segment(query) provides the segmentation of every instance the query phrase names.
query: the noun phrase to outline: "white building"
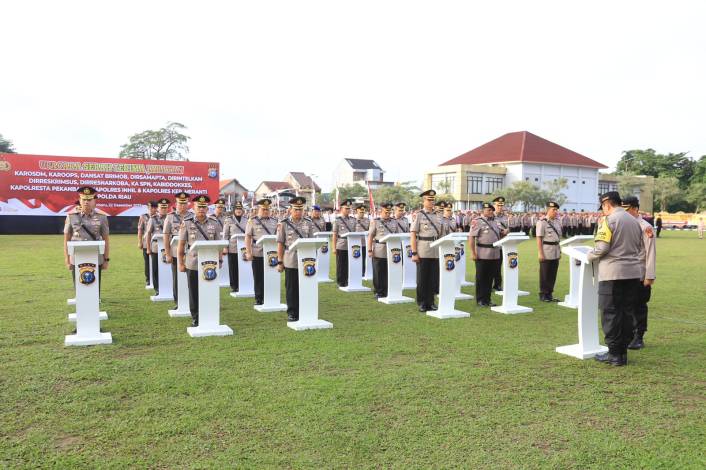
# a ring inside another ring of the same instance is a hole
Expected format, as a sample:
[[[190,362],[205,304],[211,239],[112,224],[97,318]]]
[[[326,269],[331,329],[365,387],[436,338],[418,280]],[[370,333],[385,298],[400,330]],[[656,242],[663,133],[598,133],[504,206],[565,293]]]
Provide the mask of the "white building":
[[[362,186],[369,184],[373,190],[381,186],[392,185],[395,183],[389,182],[384,182],[384,172],[377,162],[367,159],[358,159],[344,158],[335,169],[334,174],[334,181],[336,187],[344,186],[354,184],[359,184]]]

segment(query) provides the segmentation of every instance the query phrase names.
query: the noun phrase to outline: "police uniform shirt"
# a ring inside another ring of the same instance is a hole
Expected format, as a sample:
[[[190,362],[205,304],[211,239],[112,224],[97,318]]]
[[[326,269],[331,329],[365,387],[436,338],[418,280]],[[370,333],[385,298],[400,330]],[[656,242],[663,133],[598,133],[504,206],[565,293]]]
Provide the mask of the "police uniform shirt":
[[[68,224],[65,224],[64,233],[71,236],[70,241],[89,241],[102,240],[109,235],[109,226],[107,216],[97,213],[94,209],[91,213],[85,214],[82,212],[73,213],[68,215]],[[103,255],[99,255],[99,264],[103,264]],[[73,256],[70,256],[70,263],[73,264]]]
[[[595,248],[586,255],[590,261],[599,260],[599,282],[604,281],[628,279],[639,279],[643,277],[644,263],[640,253],[643,249],[642,231],[639,221],[620,207],[616,207],[610,215],[603,217],[595,237]]]
[[[396,227],[396,233],[408,233],[410,230],[410,225],[408,220],[405,216],[401,216],[403,217],[393,219]]]
[[[234,214],[225,219],[223,234],[224,239],[229,241],[228,252],[233,254],[237,252],[237,241],[230,238],[236,234],[245,234],[246,232],[248,222],[248,218],[244,215],[242,215],[239,222]]]
[[[283,263],[285,268],[298,269],[296,250],[289,250],[289,247],[300,238],[307,238],[312,237],[315,229],[309,219],[302,218],[297,222],[288,216],[277,226],[277,239],[278,243],[283,243],[285,248]]]
[[[452,215],[452,217],[442,217],[442,222],[445,226],[445,233],[447,233],[456,232],[457,228],[457,224],[455,219]]]
[[[147,231],[147,227],[149,220],[150,216],[147,214],[141,214],[138,220],[138,233],[141,229],[143,235],[142,236],[143,247],[146,247],[147,242],[146,237]],[[69,220],[67,216],[67,224]]]
[[[312,218],[308,219],[312,225],[313,233],[320,232],[325,232],[325,219],[321,217],[317,217],[319,218]]]
[[[380,243],[379,240],[388,235],[394,233],[398,233],[394,219],[388,217],[388,218],[377,217],[370,223],[370,227],[368,233],[373,239],[373,257],[385,259],[387,258],[386,243]]]
[[[351,232],[356,231],[357,222],[355,218],[351,216],[343,217],[339,216],[334,220],[332,231],[337,235],[336,247],[334,247],[338,250],[347,250],[347,242],[346,238],[342,238],[341,235]]]
[[[550,260],[560,259],[561,253],[559,243],[562,231],[561,225],[557,218],[551,219],[547,217],[544,217],[537,222],[536,229],[536,237],[543,237],[543,242],[557,243],[554,245],[542,244],[542,248],[545,259]]]
[[[262,217],[253,217],[247,221],[245,234],[252,237],[252,256],[257,257],[263,257],[263,249],[262,245],[257,245],[256,243],[262,236],[269,235],[276,235],[278,223],[276,219],[272,217],[260,218]]]
[[[649,279],[653,280],[656,279],[656,247],[654,231],[652,225],[640,216],[637,219],[640,225],[642,231],[643,245],[642,257],[644,269],[644,273],[640,280]]]
[[[364,217],[356,218],[355,221],[356,221],[355,230],[357,232],[366,232],[369,230],[370,226],[370,220],[363,216]]]
[[[440,216],[432,211],[427,211],[423,209],[418,214],[410,229],[410,232],[415,232],[417,239],[417,253],[420,258],[438,258],[438,247],[433,248],[429,246],[436,240],[446,235],[445,228]]]
[[[509,222],[507,214],[504,212],[501,213],[496,215],[495,214],[494,218],[496,222],[500,227],[503,230],[507,230],[509,227]]]
[[[217,216],[214,214],[207,215],[216,221],[221,231],[222,232],[225,226],[225,217],[226,219],[225,213],[220,214],[222,215]]]
[[[476,237],[476,251],[478,259],[499,259],[501,256],[501,248],[478,246],[480,244],[487,245],[491,245],[502,238],[501,233],[501,228],[493,218],[489,219],[484,216],[481,216],[474,219],[471,224],[470,236]]]
[[[163,233],[169,233],[173,237],[178,236],[181,224],[185,220],[193,217],[192,213],[187,212],[182,216],[176,212],[172,212],[166,216],[163,227]],[[172,256],[177,256],[177,246],[175,243],[171,248],[171,252]]]
[[[163,234],[163,230],[167,215],[163,217],[158,213],[151,217],[148,223],[147,234],[148,240],[151,244],[151,253],[157,253],[158,247],[157,242],[152,240],[152,237],[156,234]]]
[[[218,240],[222,239],[220,226],[215,218],[207,217],[203,223],[198,221],[196,217],[192,217],[182,222],[179,232],[180,239],[186,241],[185,250],[185,265],[188,270],[198,270],[198,254],[190,251],[189,247],[193,245],[196,241],[203,240]]]

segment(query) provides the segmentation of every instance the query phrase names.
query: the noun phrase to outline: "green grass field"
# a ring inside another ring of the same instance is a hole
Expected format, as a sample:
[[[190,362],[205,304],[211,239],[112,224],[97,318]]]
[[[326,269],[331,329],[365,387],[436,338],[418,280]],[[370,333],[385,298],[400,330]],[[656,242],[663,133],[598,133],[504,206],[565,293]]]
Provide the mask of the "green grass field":
[[[666,232],[658,242],[658,278],[653,292],[645,350],[629,353],[629,367],[615,368],[556,354],[554,347],[577,342],[576,311],[538,302],[536,247],[533,240],[521,246],[521,288],[533,292],[519,302],[534,308],[534,313],[511,316],[478,309],[473,301],[457,302],[457,308],[471,312],[471,318],[441,321],[418,313],[414,304],[387,306],[377,303],[371,294],[343,294],[330,283],[320,288],[320,317],[335,324],[332,330],[296,332],[286,327],[286,313],[262,314],[252,310],[252,299],[233,299],[222,289],[222,322],[234,328],[235,336],[192,339],[185,332],[190,320],[168,318],[169,303],[151,303],[143,282],[141,253],[135,248],[134,236],[112,236],[111,266],[105,277],[102,306],[109,316],[102,329],[113,333],[113,345],[65,348],[62,341],[72,328],[66,318],[72,282],[64,267],[60,236],[1,236],[5,254],[0,265],[0,467],[96,468],[101,467],[203,468],[306,467],[331,468],[706,468],[706,240],[697,240],[695,233]],[[555,296],[564,296],[568,284],[567,259],[563,259]]]

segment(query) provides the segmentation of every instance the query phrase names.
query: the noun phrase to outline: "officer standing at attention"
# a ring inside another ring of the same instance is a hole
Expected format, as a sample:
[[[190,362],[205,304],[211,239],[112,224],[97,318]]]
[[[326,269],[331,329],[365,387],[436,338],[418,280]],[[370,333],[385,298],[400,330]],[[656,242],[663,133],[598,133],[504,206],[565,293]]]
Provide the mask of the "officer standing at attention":
[[[215,203],[214,213],[209,216],[214,218],[217,222],[222,232],[225,222],[226,216],[225,209],[226,205],[226,201],[222,198],[218,198]]]
[[[321,208],[317,205],[313,205],[311,209],[311,214],[310,220],[313,226],[314,233],[319,232],[325,232],[326,224],[325,219],[321,215]]]
[[[400,202],[395,205],[394,210],[394,220],[397,227],[397,233],[409,233],[409,222],[405,215],[406,206],[404,202]]]
[[[540,286],[539,295],[539,300],[546,302],[557,302],[560,300],[553,297],[553,292],[556,280],[561,254],[559,243],[561,239],[562,227],[557,215],[559,207],[558,203],[552,201],[547,203],[547,214],[537,222],[536,229],[539,263]]]
[[[634,196],[629,196],[622,200],[622,207],[631,215],[637,219],[640,225],[642,232],[643,249],[641,254],[641,258],[644,268],[639,289],[638,300],[634,319],[633,338],[631,342],[628,346],[628,349],[642,349],[644,346],[644,335],[647,330],[648,303],[651,297],[651,288],[656,278],[656,247],[655,236],[652,225],[643,219],[639,213],[639,199]]]
[[[493,203],[495,211],[494,216],[495,221],[500,228],[505,234],[509,233],[509,222],[508,217],[504,209],[505,203],[506,201],[504,197],[500,196],[493,199]],[[501,291],[503,287],[502,278],[502,256],[496,262],[495,271],[493,277],[493,290],[497,291]]]
[[[154,216],[157,210],[157,205],[156,201],[149,201],[147,205],[148,213],[140,215],[138,222],[138,248],[142,250],[144,265],[145,285],[149,285],[150,281],[150,276],[149,255],[147,252],[147,246],[149,242],[146,239],[147,226],[151,217]]]
[[[604,215],[595,238],[595,247],[587,255],[590,261],[598,260],[598,302],[602,315],[601,322],[609,352],[595,356],[595,360],[614,366],[623,366],[627,364],[627,348],[633,337],[633,323],[640,290],[640,280],[644,276],[645,264],[641,254],[643,249],[642,232],[639,222],[621,207],[622,202],[619,193],[612,191],[602,195],[600,199]]]
[[[365,204],[358,204],[356,207],[356,219],[355,232],[368,232],[370,227],[370,219],[366,217],[365,208]],[[362,258],[362,276],[364,276],[366,271],[367,256]],[[363,243],[365,243],[365,238],[363,238]],[[366,247],[369,249],[371,247]]]
[[[500,248],[493,247],[493,243],[501,239],[505,234],[494,218],[494,206],[489,203],[483,203],[482,215],[474,219],[471,223],[471,228],[469,234],[469,246],[471,250],[471,256],[475,263],[476,270],[475,283],[477,304],[484,307],[495,306],[491,299],[492,284],[496,270],[498,259],[502,258]]]
[[[159,295],[159,263],[158,242],[151,240],[155,234],[163,234],[164,224],[165,223],[169,206],[169,200],[166,198],[162,198],[157,201],[158,205],[157,213],[150,218],[147,228],[147,233],[146,237],[148,242],[148,253],[151,257],[152,263],[152,273],[153,287],[157,296]],[[165,246],[165,255],[168,250]]]
[[[182,191],[175,195],[176,205],[176,210],[166,216],[163,227],[164,235],[165,258],[167,262],[171,263],[172,271],[173,298],[176,304],[175,309],[178,309],[178,292],[177,273],[178,269],[177,262],[177,246],[171,247],[171,243],[172,237],[178,236],[181,224],[185,220],[194,217],[192,213],[188,211],[189,194]]]
[[[393,205],[391,202],[385,202],[381,204],[380,217],[376,217],[370,224],[367,238],[368,254],[371,254],[373,265],[373,283],[375,298],[384,298],[388,296],[387,259],[386,243],[379,240],[387,235],[398,232],[398,226],[391,217],[391,212]]]
[[[97,192],[93,187],[85,186],[78,189],[79,197],[81,208],[79,212],[72,213],[68,215],[68,222],[64,228],[64,250],[65,264],[68,270],[72,271],[72,278],[75,284],[75,265],[73,257],[68,254],[68,241],[98,241],[103,240],[105,244],[104,254],[99,256],[98,266],[99,270],[98,280],[99,284],[99,290],[102,283],[102,270],[108,269],[110,248],[109,239],[109,226],[107,216],[96,212],[96,207]]]
[[[277,242],[278,272],[285,271],[285,284],[288,321],[295,322],[299,320],[299,301],[298,262],[296,250],[292,251],[288,248],[298,239],[313,237],[314,228],[309,218],[303,218],[305,198],[301,197],[296,197],[290,200],[291,210],[290,216],[285,218],[277,227]]]
[[[207,216],[210,199],[207,195],[199,195],[192,200],[195,205],[195,215],[183,221],[179,231],[180,240],[178,244],[177,256],[179,271],[187,273],[189,292],[189,302],[192,319],[192,327],[199,327],[199,302],[198,281],[199,271],[197,254],[188,250],[197,240],[218,240],[222,239],[220,226],[215,219]],[[223,260],[219,252],[219,263]]]
[[[350,215],[350,208],[353,201],[349,199],[342,202],[340,208],[340,215],[335,218],[332,231],[332,243],[336,250],[336,282],[339,287],[348,287],[348,255],[347,240],[340,235],[355,231],[356,223],[356,219]]]
[[[439,276],[438,247],[431,249],[430,244],[445,235],[444,226],[440,216],[434,212],[434,203],[436,199],[436,192],[432,188],[420,194],[423,202],[423,207],[410,227],[410,241],[412,252],[412,261],[417,263],[416,290],[416,299],[420,312],[434,311],[438,309],[434,297],[439,287]]]
[[[249,219],[246,227],[245,236],[246,259],[252,261],[252,266],[255,300],[255,305],[263,305],[264,301],[264,255],[262,245],[255,244],[262,236],[269,235],[276,235],[278,222],[274,217],[270,217],[271,203],[271,199],[262,199],[257,201],[258,209],[258,215]]]
[[[453,213],[453,207],[452,203],[448,202],[442,202],[443,215],[442,216],[442,222],[446,225],[445,233],[458,232],[460,231],[459,227]]]
[[[244,234],[246,230],[248,218],[244,214],[242,202],[236,201],[234,204],[233,215],[226,218],[224,225],[223,238],[229,242],[227,249],[228,264],[229,270],[229,276],[231,292],[238,292],[239,280],[239,275],[237,257],[238,248],[236,240],[232,240],[231,237],[236,234]]]

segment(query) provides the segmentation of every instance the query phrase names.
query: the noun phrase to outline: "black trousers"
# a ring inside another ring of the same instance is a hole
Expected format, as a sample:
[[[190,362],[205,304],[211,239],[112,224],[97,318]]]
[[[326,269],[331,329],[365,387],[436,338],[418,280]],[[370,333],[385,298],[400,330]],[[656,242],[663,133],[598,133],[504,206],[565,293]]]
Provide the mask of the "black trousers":
[[[252,262],[253,280],[255,300],[255,304],[262,304],[264,301],[264,257],[257,257],[253,256]]]
[[[146,249],[142,249],[144,265],[144,269],[145,281],[146,285],[148,285],[150,280],[150,272],[149,259],[150,259]]]
[[[155,291],[156,295],[159,295],[159,255],[156,253],[151,253],[152,267],[152,273],[153,287]]]
[[[171,267],[172,271],[173,293],[173,297],[174,301],[178,306],[178,284],[177,286],[178,278],[178,270],[177,261],[176,257],[172,257]]]
[[[298,269],[294,268],[285,268],[285,285],[287,309],[288,316],[293,317],[295,322],[299,320],[299,299],[298,276]]]
[[[476,301],[479,303],[489,303],[491,299],[491,294],[493,278],[497,268],[497,260],[491,259],[477,259],[475,262],[475,266],[476,272],[475,281]]]
[[[387,297],[388,293],[387,259],[388,258],[381,258],[373,257],[373,282],[374,292],[377,297]]]
[[[228,253],[227,257],[228,261],[231,292],[238,292],[238,284],[239,282],[238,277],[239,275],[237,259],[237,253]]]
[[[198,324],[199,316],[199,303],[198,280],[198,270],[193,270],[187,269],[187,276],[189,295],[189,304],[192,318],[195,323]]]
[[[633,327],[634,325],[634,332],[641,334],[644,334],[647,330],[648,303],[651,297],[651,286],[645,286],[641,283],[638,294],[638,300],[635,313]]]
[[[656,229],[656,237],[659,238],[660,236],[660,234],[662,230],[662,226],[657,226]]]
[[[348,284],[348,251],[344,250],[336,249],[336,281],[338,286],[342,287],[346,287]]]
[[[362,270],[361,275],[363,277],[365,276],[366,268],[367,254],[365,250],[363,250],[361,257]]]
[[[417,265],[416,280],[417,285],[416,290],[416,301],[419,306],[429,308],[434,304],[434,295],[438,292],[439,278],[439,262],[437,258],[420,258]]]
[[[551,296],[553,292],[556,280],[560,259],[554,260],[539,261],[540,287],[539,293],[542,295]]]
[[[499,291],[503,289],[502,276],[502,267],[503,259],[502,257],[496,260],[492,260],[495,262],[495,266],[493,274],[493,281],[492,288]]]
[[[627,279],[624,280],[600,281],[598,288],[598,305],[602,312],[601,321],[606,343],[611,354],[623,354],[627,352],[627,347],[633,337],[633,325],[640,287],[640,279]]]

